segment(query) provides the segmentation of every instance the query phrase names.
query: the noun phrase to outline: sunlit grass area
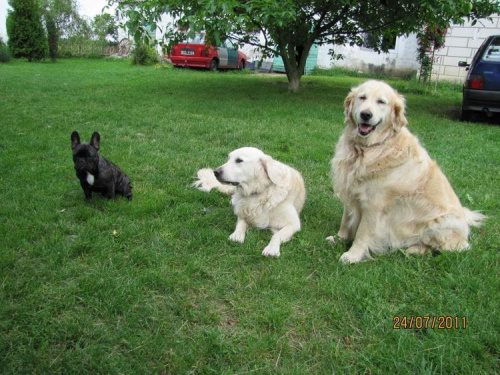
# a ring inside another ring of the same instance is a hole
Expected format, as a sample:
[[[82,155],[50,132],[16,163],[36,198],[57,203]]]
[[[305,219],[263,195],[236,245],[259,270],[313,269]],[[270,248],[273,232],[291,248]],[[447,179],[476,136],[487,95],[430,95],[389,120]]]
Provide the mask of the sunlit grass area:
[[[500,136],[498,125],[458,122],[461,92],[449,86],[437,90],[415,89],[415,82],[389,81],[406,97],[409,126],[446,174],[464,205],[490,216],[483,228],[472,231],[470,252],[411,258],[399,252],[357,265],[341,265],[338,260],[346,246],[327,243],[324,238],[337,232],[343,211],[340,202],[334,198],[329,173],[335,144],[343,128],[343,101],[350,88],[367,78],[341,75],[304,77],[299,94],[287,93],[286,76],[180,70],[163,67],[137,67],[121,61],[94,60],[60,60],[56,63],[31,64],[17,61],[0,65],[0,236],[0,373],[224,374],[268,373],[295,374],[358,373],[389,374],[474,374],[500,372],[500,228],[499,224]],[[227,241],[236,221],[227,198],[214,192],[207,194],[190,187],[198,168],[221,166],[231,149],[253,145],[303,173],[309,195],[302,215],[303,229],[281,248],[280,259],[267,259],[260,255],[272,234],[257,230],[250,231],[243,245]],[[122,198],[111,201],[97,197],[87,204],[72,167],[70,133],[76,129],[87,142],[94,130],[101,133],[101,153],[129,174],[135,191],[132,203]],[[432,324],[432,318],[444,317],[445,325]],[[422,325],[423,316],[431,321]]]

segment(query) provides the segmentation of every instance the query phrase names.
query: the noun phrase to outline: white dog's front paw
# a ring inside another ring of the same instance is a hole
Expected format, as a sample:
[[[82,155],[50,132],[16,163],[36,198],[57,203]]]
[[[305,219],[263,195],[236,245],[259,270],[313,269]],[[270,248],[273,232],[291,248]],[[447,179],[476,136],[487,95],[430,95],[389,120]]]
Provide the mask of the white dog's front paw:
[[[235,232],[229,236],[229,240],[234,242],[243,243],[245,239],[245,235],[243,232],[243,234]]]
[[[212,188],[211,187],[206,185],[203,181],[199,180],[195,180],[197,181],[193,182],[191,186],[201,191],[206,192],[210,192]]]
[[[343,253],[341,257],[340,258],[340,262],[344,263],[345,264],[356,263],[360,262],[364,260],[364,256],[361,252],[361,254],[358,254],[348,251],[344,253]]]
[[[269,245],[263,250],[262,255],[262,256],[271,257],[279,257],[280,255],[280,251],[279,247]]]
[[[212,169],[208,168],[202,168],[204,169],[200,169],[197,173],[197,178],[199,179],[194,182],[193,182],[192,186],[200,190],[206,192],[210,192],[216,185],[217,187],[217,181],[215,177]]]
[[[331,243],[335,243],[336,242],[335,237],[336,236],[329,236],[325,238],[325,240]]]

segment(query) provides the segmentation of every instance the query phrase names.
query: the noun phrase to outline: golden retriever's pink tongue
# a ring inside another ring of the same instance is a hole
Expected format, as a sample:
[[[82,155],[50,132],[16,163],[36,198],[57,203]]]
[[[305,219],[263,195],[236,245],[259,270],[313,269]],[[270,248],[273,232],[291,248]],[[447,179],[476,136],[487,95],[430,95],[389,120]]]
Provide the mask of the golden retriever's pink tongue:
[[[371,125],[365,124],[360,124],[359,126],[359,130],[361,133],[365,133],[365,134],[370,132],[371,131],[373,127]]]

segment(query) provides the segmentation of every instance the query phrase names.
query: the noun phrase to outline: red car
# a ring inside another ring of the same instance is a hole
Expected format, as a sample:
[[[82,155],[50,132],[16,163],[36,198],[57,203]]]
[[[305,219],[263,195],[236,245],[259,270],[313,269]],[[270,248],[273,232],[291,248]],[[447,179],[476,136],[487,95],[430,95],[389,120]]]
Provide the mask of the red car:
[[[218,69],[244,69],[247,64],[247,56],[243,53],[235,48],[231,42],[227,41],[218,47],[208,46],[205,43],[206,38],[204,33],[197,33],[194,38],[190,38],[184,43],[180,43],[172,46],[171,50],[170,59],[173,65],[177,67],[187,66],[192,67],[205,68],[214,71]]]

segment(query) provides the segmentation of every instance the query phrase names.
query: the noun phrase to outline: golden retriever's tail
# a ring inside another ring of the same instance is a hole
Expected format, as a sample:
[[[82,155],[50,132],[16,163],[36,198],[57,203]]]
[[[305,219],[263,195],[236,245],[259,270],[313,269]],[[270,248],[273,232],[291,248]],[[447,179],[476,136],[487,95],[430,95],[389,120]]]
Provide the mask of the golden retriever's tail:
[[[477,211],[472,211],[466,208],[464,208],[465,215],[466,219],[468,225],[472,226],[479,227],[483,224],[481,223],[488,217]]]

